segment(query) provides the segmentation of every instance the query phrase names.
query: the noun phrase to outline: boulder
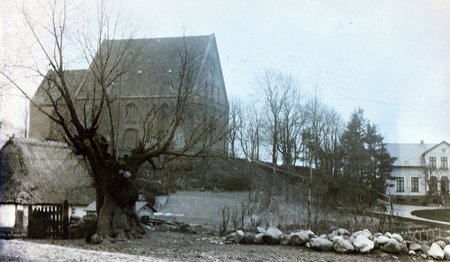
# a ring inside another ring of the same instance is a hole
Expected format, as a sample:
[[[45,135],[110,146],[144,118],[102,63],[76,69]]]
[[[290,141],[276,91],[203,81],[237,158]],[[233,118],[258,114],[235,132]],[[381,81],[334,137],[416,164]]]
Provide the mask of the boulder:
[[[446,245],[450,245],[450,238],[448,237],[436,237],[434,241],[436,242],[440,240],[445,242]]]
[[[381,245],[384,245],[390,242],[389,241],[390,239],[388,237],[384,236],[380,236],[376,238],[375,241],[377,243]]]
[[[450,245],[446,245],[443,250],[445,259],[449,260],[450,258]]]
[[[433,243],[430,248],[427,252],[427,255],[435,259],[441,259],[441,261],[444,257],[444,252],[440,246],[438,244],[434,243]]]
[[[244,234],[244,238],[243,242],[246,244],[254,244],[255,242],[255,234],[251,232],[245,232]]]
[[[245,235],[245,233],[241,230],[237,230],[235,233],[234,238],[234,242],[237,244],[239,244],[243,242]]]
[[[266,230],[266,235],[270,236],[271,237],[277,241],[279,241],[281,238],[282,233],[283,235],[282,231],[277,228],[273,227],[271,227]]]
[[[331,239],[330,240],[335,244],[339,241],[344,239],[344,237],[342,236],[336,236]]]
[[[446,245],[445,241],[439,240],[434,242],[439,245],[442,249],[444,249]]]
[[[265,235],[266,231],[264,228],[258,226],[257,228],[257,232],[260,233],[264,233]]]
[[[334,243],[329,240],[325,238],[315,237],[317,238],[312,238],[309,243],[310,243],[312,248],[319,250],[326,251],[332,251],[334,248]]]
[[[272,245],[276,245],[280,243],[280,239],[273,238],[272,236],[267,234],[263,234],[262,239],[263,243],[265,244]],[[281,236],[280,237],[281,239]]]
[[[372,233],[367,229],[363,229],[365,230],[355,232],[352,234],[352,238],[353,237],[356,239],[359,235],[363,235],[364,236],[370,240],[373,239]]]
[[[359,234],[355,239],[353,242],[353,247],[354,245],[355,249],[361,253],[367,253],[371,251],[374,247],[374,242],[369,239],[369,238],[362,234]]]
[[[386,232],[385,235],[386,237],[391,238],[392,236],[392,234],[390,232]]]
[[[309,230],[305,230],[304,232],[311,238],[317,237],[314,233],[313,231]]]
[[[339,253],[349,253],[354,251],[354,247],[349,241],[342,238],[335,238],[334,246],[334,250]]]
[[[395,233],[391,235],[391,239],[392,238],[396,240],[400,243],[402,243],[404,240],[402,236],[396,233]]]
[[[418,251],[422,251],[422,246],[420,244],[416,243],[411,243],[409,246],[409,250],[412,250],[416,252]]]
[[[262,244],[264,243],[263,238],[265,234],[263,233],[259,233],[255,235],[254,243],[257,244]]]
[[[310,237],[307,233],[306,231],[298,231],[300,232],[291,233],[290,236],[290,244],[293,245],[303,246],[304,245],[308,242],[310,241]]]
[[[373,233],[374,238],[376,238],[383,235],[382,233],[378,232],[374,234]]]
[[[416,252],[413,250],[409,250],[408,255],[412,255],[412,256],[416,255]]]
[[[350,236],[350,232],[346,229],[342,228],[340,228],[336,230],[337,234],[341,236],[341,235],[345,235]]]
[[[280,240],[280,244],[283,245],[289,245],[290,243],[290,235],[284,234],[282,234]]]
[[[234,240],[236,233],[234,232],[232,233],[231,233],[223,237],[225,241],[229,242],[230,241],[234,241]]]
[[[422,244],[421,246],[421,250],[423,254],[427,254],[427,253],[430,248],[430,246],[426,244]]]
[[[387,243],[382,246],[381,245],[381,250],[387,253],[397,254],[401,253],[402,249],[401,243],[400,243],[394,238],[392,238],[388,240],[388,243]]]
[[[327,235],[326,238],[332,241],[333,238],[339,235],[336,233],[338,232],[334,231],[333,232]]]
[[[403,243],[400,243],[401,248],[401,252],[405,254],[407,254],[409,250],[407,244]]]

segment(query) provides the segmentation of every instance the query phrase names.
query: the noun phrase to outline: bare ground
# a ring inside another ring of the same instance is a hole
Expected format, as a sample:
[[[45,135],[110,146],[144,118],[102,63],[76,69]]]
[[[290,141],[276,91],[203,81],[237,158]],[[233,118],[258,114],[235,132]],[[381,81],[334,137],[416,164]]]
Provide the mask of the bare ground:
[[[362,261],[366,262],[375,261],[422,261],[421,257],[410,257],[405,255],[395,256],[377,251],[365,255],[357,254],[339,254],[332,252],[321,252],[309,249],[305,247],[257,245],[245,245],[219,244],[221,238],[198,234],[194,235],[169,232],[153,232],[146,235],[143,239],[127,241],[122,241],[114,243],[104,243],[101,245],[93,245],[87,244],[82,240],[46,240],[32,241],[35,243],[44,243],[57,245],[66,247],[107,252],[115,252],[124,253],[135,256],[148,257],[169,261],[281,261]],[[76,261],[88,261],[90,257],[86,257],[85,260],[73,260]],[[96,261],[108,261],[108,256],[103,260]]]

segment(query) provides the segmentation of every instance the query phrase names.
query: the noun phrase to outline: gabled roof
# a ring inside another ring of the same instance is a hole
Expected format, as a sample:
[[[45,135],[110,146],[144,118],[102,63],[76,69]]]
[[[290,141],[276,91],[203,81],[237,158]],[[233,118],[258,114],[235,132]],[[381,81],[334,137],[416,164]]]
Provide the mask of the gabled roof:
[[[112,57],[110,61],[124,52],[124,64],[128,66],[128,71],[121,78],[116,81],[114,85],[109,91],[110,96],[131,97],[158,97],[171,95],[171,83],[175,83],[179,77],[179,71],[181,67],[181,60],[184,55],[188,54],[188,66],[191,71],[193,83],[197,83],[203,70],[206,71],[213,65],[205,65],[206,59],[213,57],[218,61],[213,61],[220,71],[217,77],[221,78],[220,82],[224,90],[224,84],[220,64],[218,57],[218,52],[214,34],[209,35],[177,37],[140,39],[112,40],[105,40],[101,46],[90,66],[91,70],[95,70],[95,65],[100,59],[102,50],[112,50],[108,57]],[[77,98],[86,98],[88,90],[93,90],[88,85],[94,76],[90,73],[87,80],[84,85],[80,86],[76,93]],[[210,54],[216,54],[211,57]]]
[[[56,76],[54,71],[48,71],[47,74],[42,81],[32,99],[33,102],[38,105],[50,105],[51,101],[49,95],[49,93],[53,99],[59,97],[59,92],[54,86],[50,86],[51,81],[48,81],[48,79],[52,79]],[[81,70],[68,70],[64,72],[66,81],[67,81],[69,90],[72,96],[76,93],[75,92],[81,84],[87,75],[88,70],[85,69]]]
[[[54,203],[63,203],[64,200],[68,200],[69,205],[86,205],[95,199],[95,189],[93,185],[93,181],[89,174],[89,170],[87,165],[83,159],[79,156],[74,155],[72,150],[66,144],[58,142],[46,142],[30,139],[19,139],[15,138],[9,140],[2,148],[0,154],[0,202],[13,202],[25,204]]]
[[[138,211],[145,207],[145,206],[149,207],[152,211],[157,212],[156,208],[154,207],[149,203],[145,201],[137,201],[135,204],[135,210]]]
[[[429,150],[437,144],[412,143],[386,143],[386,148],[390,155],[397,158],[393,165],[396,166],[404,166],[417,167],[422,166],[422,155]]]
[[[435,145],[423,153],[424,156],[426,154],[433,150],[442,145],[447,145],[445,146],[450,147],[450,144],[445,141],[443,141],[440,143]]]

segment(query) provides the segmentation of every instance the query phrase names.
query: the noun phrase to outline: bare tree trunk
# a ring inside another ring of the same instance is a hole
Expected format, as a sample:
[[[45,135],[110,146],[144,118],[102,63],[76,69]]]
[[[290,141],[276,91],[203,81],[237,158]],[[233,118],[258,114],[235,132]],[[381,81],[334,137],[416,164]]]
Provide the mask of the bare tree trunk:
[[[311,159],[309,163],[310,175],[310,179],[308,193],[308,222],[311,230],[312,224],[312,194],[311,190],[312,184],[312,162]]]
[[[105,181],[102,192],[97,191],[97,198],[99,201],[99,194],[102,201],[98,215],[97,233],[100,238],[117,238],[121,239],[128,238],[140,238],[145,232],[135,211],[135,203],[138,197],[137,189],[133,179],[129,178],[114,177],[114,176],[106,181]]]

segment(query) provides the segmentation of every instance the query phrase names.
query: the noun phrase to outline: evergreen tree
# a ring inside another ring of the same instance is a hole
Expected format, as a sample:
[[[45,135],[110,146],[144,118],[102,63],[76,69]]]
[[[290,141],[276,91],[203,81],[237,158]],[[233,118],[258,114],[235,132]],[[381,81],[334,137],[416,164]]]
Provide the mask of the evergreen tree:
[[[390,157],[383,142],[383,138],[379,133],[375,125],[371,124],[364,116],[364,111],[358,107],[352,114],[349,122],[348,122],[341,139],[341,144],[343,155],[341,185],[347,185],[343,189],[341,195],[344,201],[354,204],[358,207],[374,203],[377,197],[378,193],[385,193],[385,181],[390,172],[393,163],[395,159]]]

